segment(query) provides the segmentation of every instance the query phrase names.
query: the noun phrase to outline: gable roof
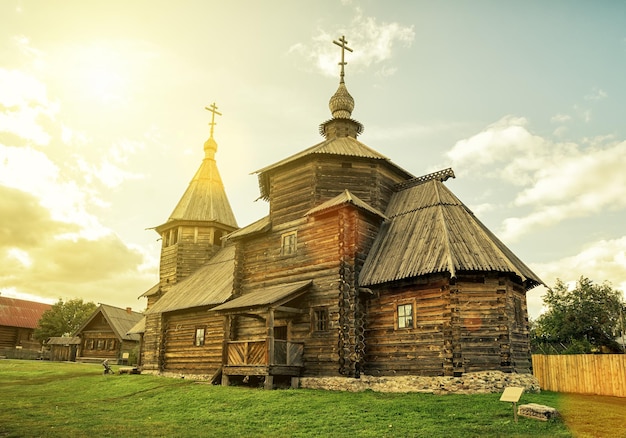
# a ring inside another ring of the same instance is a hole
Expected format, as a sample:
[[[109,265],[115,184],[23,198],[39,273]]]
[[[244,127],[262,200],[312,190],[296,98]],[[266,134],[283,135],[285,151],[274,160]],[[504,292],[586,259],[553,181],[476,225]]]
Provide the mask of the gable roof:
[[[82,326],[75,332],[75,336],[83,330],[98,314],[102,313],[102,314],[117,337],[122,340],[139,341],[140,339],[138,334],[128,334],[128,331],[143,318],[143,314],[136,312],[104,304],[100,304],[88,320],[84,322]]]
[[[386,212],[390,220],[384,223],[369,253],[358,280],[363,287],[434,273],[447,272],[454,278],[458,271],[491,271],[511,273],[516,275],[530,288],[544,283],[473,214],[442,182],[434,178],[399,191],[393,195]]]
[[[27,328],[33,329],[37,327],[39,320],[44,312],[52,308],[52,305],[48,304],[24,300],[0,296],[0,326]]]
[[[269,180],[268,173],[271,171],[305,157],[320,154],[374,159],[387,163],[409,178],[413,177],[410,173],[395,164],[387,157],[383,155],[359,141],[355,138],[349,136],[345,137],[333,137],[273,164],[253,172],[254,174],[258,174],[259,183],[261,194],[260,198],[268,200],[269,194]]]
[[[368,212],[383,219],[388,219],[385,215],[377,209],[371,206],[346,189],[341,194],[313,208],[306,213],[307,216],[341,207],[346,204],[350,204]]]
[[[220,304],[229,299],[233,292],[234,268],[235,247],[231,245],[223,248],[219,251],[204,265],[189,276],[173,286],[151,307],[147,310],[146,314],[160,313],[190,308]]]
[[[281,305],[299,296],[307,290],[312,284],[313,280],[305,280],[303,281],[278,285],[260,289],[250,292],[218,306],[211,310],[216,311],[223,311],[261,308],[273,305]]]

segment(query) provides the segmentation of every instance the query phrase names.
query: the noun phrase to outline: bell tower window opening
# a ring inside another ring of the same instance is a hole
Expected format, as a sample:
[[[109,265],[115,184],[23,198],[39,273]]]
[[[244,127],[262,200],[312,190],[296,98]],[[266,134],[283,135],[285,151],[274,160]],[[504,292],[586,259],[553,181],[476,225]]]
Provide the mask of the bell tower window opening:
[[[213,244],[217,246],[222,246],[222,243],[221,238],[223,237],[224,233],[222,230],[215,230],[213,236]]]
[[[297,250],[297,232],[292,232],[286,233],[281,236],[281,255],[285,256],[294,255]]]
[[[178,228],[173,228],[175,229],[171,229],[170,232],[169,245],[173,245],[178,243]]]

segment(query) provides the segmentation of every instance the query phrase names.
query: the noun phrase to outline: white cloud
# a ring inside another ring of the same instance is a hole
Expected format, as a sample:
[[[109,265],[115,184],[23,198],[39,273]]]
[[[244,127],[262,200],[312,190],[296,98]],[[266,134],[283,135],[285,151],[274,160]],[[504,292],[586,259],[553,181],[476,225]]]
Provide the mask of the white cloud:
[[[595,86],[591,93],[585,96],[584,99],[588,101],[595,101],[603,99],[607,97],[607,93],[603,90],[596,87]]]
[[[613,287],[626,293],[626,236],[611,240],[601,240],[589,244],[577,254],[553,261],[545,263],[532,264],[531,267],[549,286],[553,286],[558,278],[566,282],[576,281],[581,276],[585,276],[598,283],[609,281]]]
[[[567,122],[571,120],[571,116],[567,114],[560,114],[560,113],[553,116],[552,115],[551,122],[556,123],[563,123]]]
[[[40,146],[46,146],[50,140],[50,136],[39,122],[40,115],[53,120],[59,109],[58,104],[48,101],[46,86],[41,82],[32,76],[20,71],[0,68],[0,116],[0,132],[9,133]]]
[[[388,23],[384,22],[380,23],[373,17],[366,17],[359,8],[356,8],[356,15],[346,29],[342,31],[348,41],[348,46],[355,51],[351,53],[346,52],[346,62],[355,68],[376,65],[378,69],[375,74],[386,77],[394,74],[397,68],[387,63],[392,57],[395,47],[399,44],[407,47],[411,45],[415,37],[413,26],[405,26],[395,22]],[[329,43],[341,37],[320,28],[311,45],[300,43],[295,44],[290,47],[288,53],[296,53],[310,59],[315,67],[324,74],[330,76],[337,76],[338,71],[339,48]]]
[[[606,208],[615,209],[626,207],[626,175],[621,164],[626,153],[626,142],[619,143],[611,142],[611,137],[596,138],[585,142],[584,146],[575,143],[555,142],[533,134],[528,129],[526,119],[507,116],[468,139],[459,141],[447,154],[459,174],[468,173],[503,181],[520,188],[514,200],[515,206],[529,208],[530,212],[522,217],[511,217],[504,220],[501,235],[505,240],[515,240],[536,227],[547,227],[573,217],[586,217]]]

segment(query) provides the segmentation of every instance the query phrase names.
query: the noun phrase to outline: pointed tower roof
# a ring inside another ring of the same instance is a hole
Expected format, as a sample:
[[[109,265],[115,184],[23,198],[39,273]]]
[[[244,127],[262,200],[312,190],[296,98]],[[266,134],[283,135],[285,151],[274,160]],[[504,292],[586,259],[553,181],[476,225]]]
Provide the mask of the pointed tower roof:
[[[210,136],[204,144],[205,156],[199,168],[190,182],[188,187],[171,214],[167,222],[157,227],[157,231],[164,229],[174,221],[189,221],[216,222],[231,227],[238,228],[236,221],[222,182],[215,159],[215,155],[217,151],[217,144],[213,136],[215,115],[222,115],[217,110],[215,103],[205,109],[212,113]]]
[[[398,192],[394,194],[385,213],[391,219],[385,222],[364,264],[359,280],[362,286],[368,286],[436,273],[447,272],[454,278],[459,271],[478,271],[510,273],[519,277],[527,289],[543,284],[540,278],[491,232],[442,182],[453,174],[450,170],[424,176],[398,186]]]

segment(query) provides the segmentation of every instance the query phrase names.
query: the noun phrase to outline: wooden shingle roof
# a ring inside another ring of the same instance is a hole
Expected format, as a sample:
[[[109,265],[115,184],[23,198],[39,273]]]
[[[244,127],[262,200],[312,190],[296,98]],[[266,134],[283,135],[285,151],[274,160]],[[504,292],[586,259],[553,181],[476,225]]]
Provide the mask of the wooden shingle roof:
[[[297,282],[278,285],[260,289],[254,291],[243,295],[216,307],[211,310],[225,312],[245,309],[250,310],[266,307],[273,305],[280,305],[293,299],[305,292],[313,284],[312,280],[304,280]]]
[[[76,336],[71,336],[73,337],[51,337],[46,341],[46,345],[76,345],[80,344],[80,337]]]
[[[233,292],[235,246],[228,246],[223,248],[206,263],[191,275],[173,286],[151,307],[147,310],[146,314],[160,313],[191,308],[220,304],[230,298]]]
[[[434,179],[404,189],[394,194],[385,213],[390,218],[383,225],[369,253],[359,277],[360,286],[370,286],[434,273],[447,272],[454,278],[459,271],[490,271],[512,273],[518,276],[528,288],[543,284],[539,277],[535,274],[482,223],[473,214],[440,180]]]
[[[235,239],[259,234],[264,233],[270,230],[272,225],[271,223],[270,216],[268,215],[244,227],[234,231],[225,236],[225,239]]]
[[[383,219],[388,219],[385,215],[377,209],[371,206],[346,189],[341,194],[313,208],[306,213],[306,215],[311,215],[338,208],[346,204],[351,204],[357,207]]]
[[[413,178],[412,174],[398,166],[385,156],[352,137],[347,136],[345,137],[333,137],[273,164],[253,172],[254,174],[258,174],[259,183],[261,194],[260,198],[268,200],[269,196],[269,173],[274,170],[303,158],[318,154],[321,155],[335,155],[348,157],[365,158],[379,160],[387,163],[408,178]]]
[[[224,188],[215,160],[211,158],[205,158],[176,206],[165,224],[156,227],[157,231],[167,227],[170,222],[179,221],[210,221],[237,228],[237,223]]]
[[[122,340],[139,341],[139,335],[135,334],[128,334],[128,331],[143,318],[143,314],[136,312],[104,304],[100,304],[88,320],[84,322],[82,326],[75,332],[75,336],[79,334],[98,314],[102,314],[117,337]]]

